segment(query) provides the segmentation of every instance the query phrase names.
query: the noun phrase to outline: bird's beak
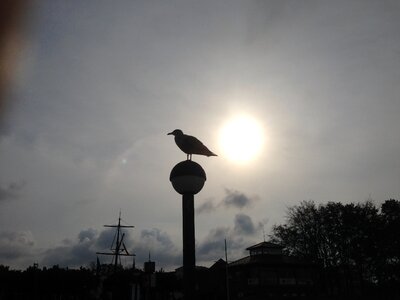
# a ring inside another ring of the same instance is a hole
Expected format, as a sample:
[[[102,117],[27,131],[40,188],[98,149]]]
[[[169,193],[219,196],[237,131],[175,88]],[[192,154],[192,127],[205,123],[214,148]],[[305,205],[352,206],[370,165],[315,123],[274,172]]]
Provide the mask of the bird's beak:
[[[171,132],[166,135],[172,135],[174,133],[172,132]]]

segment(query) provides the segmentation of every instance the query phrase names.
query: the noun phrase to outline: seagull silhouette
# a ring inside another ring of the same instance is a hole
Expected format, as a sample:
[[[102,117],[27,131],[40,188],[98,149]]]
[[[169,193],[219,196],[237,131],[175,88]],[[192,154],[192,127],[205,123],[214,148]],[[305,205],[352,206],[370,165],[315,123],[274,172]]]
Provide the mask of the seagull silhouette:
[[[180,149],[185,153],[187,154],[187,160],[192,160],[192,154],[204,155],[209,157],[210,156],[217,156],[216,154],[212,152],[199,140],[195,137],[188,135],[184,134],[181,129],[175,129],[175,130],[167,134],[169,135],[173,135],[175,140],[175,142]]]

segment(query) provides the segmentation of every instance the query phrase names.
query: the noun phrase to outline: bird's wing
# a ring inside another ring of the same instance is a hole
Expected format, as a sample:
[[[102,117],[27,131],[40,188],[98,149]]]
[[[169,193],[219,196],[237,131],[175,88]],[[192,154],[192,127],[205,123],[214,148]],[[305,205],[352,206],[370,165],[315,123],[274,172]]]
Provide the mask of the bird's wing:
[[[202,142],[195,137],[193,136],[185,136],[184,140],[183,141],[185,148],[187,148],[189,152],[193,153],[194,154],[199,151],[201,151],[205,147]]]
[[[195,153],[197,148],[201,147],[202,143],[196,138],[192,136],[187,135],[183,135],[181,136],[177,136],[175,137],[175,141],[177,145],[183,152],[187,154],[191,154]]]
[[[178,146],[184,153],[189,154],[196,154],[210,156],[215,156],[215,154],[213,153],[199,140],[196,137],[188,135],[182,135],[184,136],[176,137],[175,141]]]

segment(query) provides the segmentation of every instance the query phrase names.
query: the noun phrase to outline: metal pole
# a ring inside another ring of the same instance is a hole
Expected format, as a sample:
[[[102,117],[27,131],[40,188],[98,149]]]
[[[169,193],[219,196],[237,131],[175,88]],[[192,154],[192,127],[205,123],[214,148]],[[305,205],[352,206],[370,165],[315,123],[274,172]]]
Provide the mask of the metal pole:
[[[183,268],[184,300],[190,300],[195,299],[195,236],[194,213],[194,194],[184,194],[182,197],[183,225]]]
[[[119,238],[120,232],[120,226],[121,216],[121,212],[120,212],[118,221],[117,232],[116,243],[115,254],[114,271],[115,273],[117,270],[117,268],[119,260],[120,244]]]
[[[229,279],[228,268],[228,264],[227,247],[227,243],[225,238],[224,242],[225,240],[225,250],[226,266],[226,292],[227,300],[230,300],[229,285]]]

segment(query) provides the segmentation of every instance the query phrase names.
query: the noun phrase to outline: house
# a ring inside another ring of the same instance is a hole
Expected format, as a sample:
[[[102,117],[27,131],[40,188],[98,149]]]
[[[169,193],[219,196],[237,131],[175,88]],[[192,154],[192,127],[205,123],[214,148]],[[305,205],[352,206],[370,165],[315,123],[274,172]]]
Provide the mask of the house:
[[[245,300],[256,299],[260,299],[305,298],[309,299],[313,297],[315,290],[315,284],[317,275],[316,266],[308,262],[301,259],[284,255],[281,246],[273,243],[264,241],[264,242],[248,247],[249,255],[228,264],[229,280],[229,286],[231,299],[241,299]]]

